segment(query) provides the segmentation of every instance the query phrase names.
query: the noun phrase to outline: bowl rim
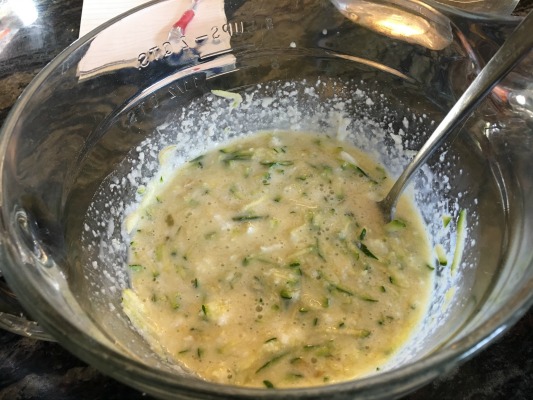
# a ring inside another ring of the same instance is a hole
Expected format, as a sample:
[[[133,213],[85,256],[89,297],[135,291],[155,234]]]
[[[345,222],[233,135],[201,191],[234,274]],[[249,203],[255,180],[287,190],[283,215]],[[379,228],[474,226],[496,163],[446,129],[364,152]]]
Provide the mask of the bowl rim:
[[[271,390],[262,388],[239,387],[210,382],[199,379],[183,378],[162,370],[149,369],[140,361],[127,357],[113,348],[93,338],[55,310],[51,313],[32,306],[42,303],[47,304],[47,299],[38,291],[27,291],[28,281],[17,273],[16,246],[10,246],[9,240],[16,236],[10,227],[5,224],[9,216],[0,197],[3,257],[7,262],[7,268],[2,269],[9,283],[25,308],[42,326],[46,332],[72,353],[108,375],[131,386],[159,396],[168,397],[170,393],[179,394],[189,390],[211,396],[225,398],[229,396],[261,398],[292,398],[309,397],[322,398],[327,395],[357,392],[370,389],[375,393],[391,393],[392,387],[398,387],[403,394],[426,383],[440,374],[449,370],[458,363],[466,361],[484,348],[519,320],[533,304],[533,277],[527,280],[520,289],[487,320],[481,324],[471,333],[455,342],[449,347],[402,367],[364,378],[322,386]],[[169,0],[152,0],[112,19],[83,36],[65,49],[37,74],[14,105],[0,130],[0,196],[5,189],[3,183],[4,161],[10,135],[28,101],[41,85],[69,56],[109,27],[119,23],[128,16]],[[492,17],[460,11],[430,0],[425,1],[434,7],[462,17],[493,21]],[[516,21],[515,17],[506,17],[500,21]],[[386,378],[388,386],[382,384]],[[159,384],[154,388],[153,383]]]

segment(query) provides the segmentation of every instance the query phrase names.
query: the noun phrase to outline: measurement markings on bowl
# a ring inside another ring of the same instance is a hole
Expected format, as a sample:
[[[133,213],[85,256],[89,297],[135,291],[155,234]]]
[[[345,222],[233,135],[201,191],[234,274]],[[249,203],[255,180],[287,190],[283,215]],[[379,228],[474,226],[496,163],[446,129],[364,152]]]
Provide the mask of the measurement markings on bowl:
[[[168,57],[176,52],[170,42],[166,41],[159,46],[158,45],[154,46],[147,51],[139,54],[137,58],[138,62],[138,69],[146,68],[151,62],[159,60]],[[183,45],[180,50],[182,50],[189,47],[183,40]]]
[[[150,48],[146,51],[141,53],[137,56],[137,68],[142,69],[147,68],[153,62],[167,58],[173,55],[177,55],[185,51],[191,51],[198,54],[202,59],[221,54],[224,52],[231,51],[232,47],[228,40],[243,36],[249,36],[254,33],[259,31],[263,32],[256,45],[263,43],[265,37],[264,32],[272,31],[274,28],[274,20],[270,17],[266,17],[261,20],[237,21],[231,21],[221,25],[215,25],[211,27],[207,33],[202,33],[193,37],[185,35],[181,36],[178,40],[169,40]],[[207,50],[202,49],[209,45],[212,46]]]

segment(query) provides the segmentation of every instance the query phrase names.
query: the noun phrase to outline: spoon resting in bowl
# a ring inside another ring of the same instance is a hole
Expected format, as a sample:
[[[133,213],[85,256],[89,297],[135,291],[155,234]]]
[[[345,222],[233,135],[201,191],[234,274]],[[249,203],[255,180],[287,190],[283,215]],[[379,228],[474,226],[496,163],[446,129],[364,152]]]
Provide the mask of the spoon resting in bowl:
[[[413,175],[448,137],[461,122],[465,120],[491,91],[533,47],[533,12],[530,12],[522,21],[486,65],[448,113],[416,155],[401,174],[385,197],[377,203],[387,220],[393,220],[397,201]]]

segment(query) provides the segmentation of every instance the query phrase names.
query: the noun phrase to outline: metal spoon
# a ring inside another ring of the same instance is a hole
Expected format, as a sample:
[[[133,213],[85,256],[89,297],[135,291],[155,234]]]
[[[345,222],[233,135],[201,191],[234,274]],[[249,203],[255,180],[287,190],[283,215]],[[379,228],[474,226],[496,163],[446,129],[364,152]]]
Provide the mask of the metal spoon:
[[[378,202],[378,204],[386,218],[393,219],[396,205],[399,197],[410,180],[412,176],[425,162],[465,118],[469,116],[487,95],[533,47],[533,10],[520,23],[467,89],[448,113],[397,180],[384,199]]]

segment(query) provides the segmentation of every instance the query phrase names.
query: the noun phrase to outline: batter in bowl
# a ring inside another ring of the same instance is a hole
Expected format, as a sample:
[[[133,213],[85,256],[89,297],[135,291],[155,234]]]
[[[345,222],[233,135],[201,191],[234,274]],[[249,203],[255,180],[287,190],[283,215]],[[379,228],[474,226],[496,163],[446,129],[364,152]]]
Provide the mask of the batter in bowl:
[[[386,171],[365,154],[348,144],[325,136],[302,132],[262,132],[213,150],[192,160],[177,170],[170,180],[158,176],[152,183],[149,197],[128,217],[127,226],[130,236],[129,259],[132,287],[123,292],[123,306],[131,321],[160,354],[184,366],[205,379],[229,384],[262,387],[297,387],[319,385],[351,379],[378,371],[408,339],[425,313],[432,286],[431,251],[426,231],[413,204],[404,199],[399,203],[394,221],[386,223],[376,204],[384,195],[389,185]]]

